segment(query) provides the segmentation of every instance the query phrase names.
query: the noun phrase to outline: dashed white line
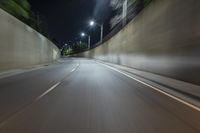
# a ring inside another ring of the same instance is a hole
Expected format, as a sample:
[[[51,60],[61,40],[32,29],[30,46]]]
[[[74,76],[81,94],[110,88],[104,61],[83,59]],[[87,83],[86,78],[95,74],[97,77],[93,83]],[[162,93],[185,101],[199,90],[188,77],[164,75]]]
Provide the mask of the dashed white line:
[[[23,113],[24,109],[25,110],[33,104],[34,102],[28,105],[22,109],[16,112],[15,114],[11,116],[6,120],[1,123],[0,124],[0,129],[4,126],[10,121],[15,118],[18,114]],[[50,92],[54,89],[59,85],[60,85],[61,82],[59,82],[46,91],[41,95],[35,99],[35,103],[36,102],[38,101]]]
[[[59,82],[54,85],[49,89],[43,93],[38,97],[34,100],[37,101],[39,100],[49,93],[53,90],[62,83],[60,82]],[[75,71],[79,66],[79,64],[77,64],[75,68],[74,68],[70,71],[71,73]]]
[[[36,101],[40,100],[42,98],[46,95],[53,90],[58,86],[59,86],[61,82],[59,82],[54,85],[49,89],[42,94],[38,97],[37,96]]]
[[[17,116],[17,114],[21,113],[35,102],[39,101],[40,100],[45,96],[52,91],[62,83],[60,82],[57,83],[50,88],[35,99],[35,101],[32,101],[34,102],[30,104],[21,110],[17,112],[17,113],[13,115],[9,118],[1,123],[0,124],[0,129],[5,125],[12,119]],[[72,69],[70,73],[74,72],[80,65],[81,64],[77,64],[75,68]]]
[[[77,69],[75,68],[70,71],[73,72]]]
[[[107,67],[108,68],[118,72],[136,81],[151,88],[156,91],[158,91],[158,92],[163,94],[175,100],[180,102],[181,103],[194,109],[195,109],[195,110],[200,112],[200,108],[199,107],[192,104],[183,100],[168,93],[162,90],[160,90],[160,89],[153,86],[140,80],[129,75],[117,69],[107,65],[100,62],[99,63]]]
[[[79,64],[77,64],[76,67],[71,70],[71,72],[74,72],[79,66]]]

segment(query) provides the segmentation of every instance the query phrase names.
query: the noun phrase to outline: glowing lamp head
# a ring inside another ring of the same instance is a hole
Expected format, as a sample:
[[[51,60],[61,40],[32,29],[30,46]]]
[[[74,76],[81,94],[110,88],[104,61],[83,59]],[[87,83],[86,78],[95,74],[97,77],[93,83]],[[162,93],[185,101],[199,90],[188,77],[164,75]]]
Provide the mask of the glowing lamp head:
[[[81,36],[84,37],[85,35],[85,33],[81,33]]]
[[[96,23],[94,21],[90,21],[90,26],[92,26]]]

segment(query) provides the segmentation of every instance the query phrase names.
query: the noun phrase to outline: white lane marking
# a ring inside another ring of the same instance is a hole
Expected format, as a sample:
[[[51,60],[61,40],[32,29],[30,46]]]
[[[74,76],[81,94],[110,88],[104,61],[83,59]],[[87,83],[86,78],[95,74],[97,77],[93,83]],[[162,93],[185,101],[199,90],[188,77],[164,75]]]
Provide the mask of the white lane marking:
[[[73,72],[81,65],[77,64],[76,67],[71,70],[71,72]]]
[[[105,66],[109,68],[122,74],[138,82],[151,88],[154,90],[159,92],[169,97],[182,103],[183,104],[184,104],[200,112],[200,108],[199,107],[192,104],[183,100],[168,93],[162,90],[160,90],[160,89],[153,86],[140,80],[129,75],[117,69],[107,65],[100,62],[98,62]]]
[[[62,83],[60,82],[59,82],[54,85],[49,89],[43,93],[38,97],[37,97],[35,101],[37,101],[44,97],[46,95],[54,89]],[[75,71],[79,66],[79,64],[77,64],[76,67],[71,70],[71,73]]]
[[[38,97],[37,96],[36,101],[40,100],[42,98],[46,95],[53,90],[62,83],[60,82],[59,82],[54,85],[49,89],[42,94]]]
[[[35,101],[36,102],[43,98],[45,96],[52,91],[62,83],[60,82],[59,82],[54,85],[49,89],[36,98]],[[0,124],[0,129],[5,125],[12,119],[15,117],[16,117],[17,114],[21,113],[26,109],[33,104],[33,103],[29,105],[24,108],[9,118],[1,123]],[[81,64],[77,64],[76,67],[71,70],[71,72],[74,72],[80,65]]]
[[[77,69],[75,68],[70,71],[73,72]]]
[[[18,111],[13,115],[6,120],[1,123],[0,124],[0,129],[5,126],[8,122],[15,118],[17,115],[21,113],[26,109],[33,104],[33,103],[29,105],[23,108],[23,109]],[[46,91],[41,95],[35,99],[35,103],[36,102],[38,101],[50,92],[54,89],[59,85],[60,85],[61,82],[59,82]]]

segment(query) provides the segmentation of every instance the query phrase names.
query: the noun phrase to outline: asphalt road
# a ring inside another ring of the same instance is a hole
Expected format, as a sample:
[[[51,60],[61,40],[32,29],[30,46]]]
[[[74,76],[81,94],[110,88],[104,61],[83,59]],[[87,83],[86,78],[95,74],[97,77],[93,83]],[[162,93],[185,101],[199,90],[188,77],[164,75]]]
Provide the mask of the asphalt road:
[[[153,89],[152,88],[133,79],[119,72],[113,70],[92,60],[82,59],[66,59],[64,63],[53,65],[40,69],[10,77],[0,79],[0,133],[200,133],[200,112],[197,110],[180,101]]]

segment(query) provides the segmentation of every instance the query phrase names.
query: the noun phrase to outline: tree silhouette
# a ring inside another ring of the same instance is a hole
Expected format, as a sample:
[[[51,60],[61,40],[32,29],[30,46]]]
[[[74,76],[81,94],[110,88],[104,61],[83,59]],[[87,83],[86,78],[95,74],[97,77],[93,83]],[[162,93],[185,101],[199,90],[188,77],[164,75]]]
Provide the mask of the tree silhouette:
[[[2,8],[13,15],[20,19],[26,20],[30,18],[30,6],[27,0],[1,0],[0,4],[1,8]]]

